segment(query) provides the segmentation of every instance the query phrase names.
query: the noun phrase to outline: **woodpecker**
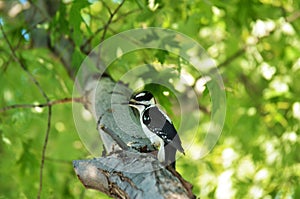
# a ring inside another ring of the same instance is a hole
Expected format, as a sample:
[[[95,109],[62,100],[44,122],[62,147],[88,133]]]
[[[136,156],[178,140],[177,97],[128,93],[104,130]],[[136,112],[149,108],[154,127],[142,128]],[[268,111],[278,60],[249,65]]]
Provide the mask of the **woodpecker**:
[[[128,105],[138,110],[139,112],[141,125],[144,132],[154,146],[159,148],[157,156],[158,160],[162,163],[166,165],[171,165],[175,170],[175,158],[177,149],[181,153],[185,154],[184,150],[182,146],[181,141],[173,124],[169,117],[161,110],[157,107],[155,99],[150,91],[143,91],[134,95],[131,98]]]

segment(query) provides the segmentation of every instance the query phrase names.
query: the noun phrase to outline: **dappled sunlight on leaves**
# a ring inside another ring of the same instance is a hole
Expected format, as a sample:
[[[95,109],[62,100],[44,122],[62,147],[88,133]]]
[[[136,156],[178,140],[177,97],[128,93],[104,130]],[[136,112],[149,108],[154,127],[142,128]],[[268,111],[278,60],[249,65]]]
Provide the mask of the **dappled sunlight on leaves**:
[[[44,1],[0,1],[0,24],[3,30],[0,34],[0,108],[18,104],[43,104],[46,100],[28,74],[18,66],[21,62],[39,84],[51,101],[71,96],[74,84],[74,77],[87,54],[102,41],[126,30],[149,27],[160,27],[172,29],[185,34],[201,44],[212,60],[207,59],[201,60],[194,58],[199,52],[186,46],[182,49],[177,49],[178,41],[170,36],[161,45],[190,56],[192,60],[186,60],[172,53],[159,49],[145,49],[127,53],[121,47],[113,54],[118,58],[107,68],[106,73],[115,81],[123,80],[125,72],[133,71],[123,83],[127,83],[129,88],[147,89],[152,91],[162,108],[167,112],[180,134],[186,153],[177,160],[177,169],[182,176],[193,184],[195,194],[201,198],[255,198],[259,199],[300,198],[300,124],[300,28],[300,1],[261,0],[244,2],[234,1],[230,3],[223,1],[186,1],[176,2],[169,0],[127,1],[114,13],[123,1],[119,0],[106,1],[73,1],[69,0],[55,1],[49,7]],[[35,198],[39,188],[39,169],[47,122],[47,106],[37,107],[21,108],[0,112],[1,193],[0,198]],[[73,173],[71,159],[93,158],[77,134],[70,104],[58,104],[53,107],[51,126],[45,161],[42,198],[104,198],[108,197],[93,190],[86,190]],[[212,101],[208,86],[212,78],[201,73],[191,65],[190,61],[195,63],[205,71],[210,70],[213,65],[217,65],[223,79],[226,93],[226,103],[216,100],[218,106],[214,117],[220,117],[220,109],[226,106],[226,121],[221,135],[213,150],[203,157],[200,152],[208,149],[204,140],[210,127],[221,128],[217,124],[211,123]],[[99,136],[95,137],[96,125],[91,113],[80,104],[79,114],[82,118],[82,127],[87,132],[85,136],[94,143],[94,150],[101,154],[103,148]],[[153,79],[166,82],[166,87],[155,84],[141,86]],[[182,112],[176,94],[184,95],[185,105]],[[194,90],[200,107],[195,107],[191,102],[192,96]],[[96,174],[92,169],[90,175]]]

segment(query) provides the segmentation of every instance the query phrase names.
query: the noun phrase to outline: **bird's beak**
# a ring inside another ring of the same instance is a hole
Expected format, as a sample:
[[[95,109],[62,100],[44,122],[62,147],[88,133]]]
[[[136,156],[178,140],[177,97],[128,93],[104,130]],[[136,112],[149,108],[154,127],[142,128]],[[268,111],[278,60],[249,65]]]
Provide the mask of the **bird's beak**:
[[[144,105],[142,106],[146,105],[135,100],[132,99],[128,102],[124,102],[120,104],[122,105],[126,105],[136,108],[140,105]]]
[[[138,104],[135,100],[132,99],[128,102],[124,102],[120,104],[125,105],[132,106]]]
[[[131,99],[128,104],[129,106],[133,107],[137,107],[139,105],[144,105],[144,104],[137,101],[133,99]]]
[[[129,106],[133,106],[138,104],[135,100],[131,99],[128,104]]]

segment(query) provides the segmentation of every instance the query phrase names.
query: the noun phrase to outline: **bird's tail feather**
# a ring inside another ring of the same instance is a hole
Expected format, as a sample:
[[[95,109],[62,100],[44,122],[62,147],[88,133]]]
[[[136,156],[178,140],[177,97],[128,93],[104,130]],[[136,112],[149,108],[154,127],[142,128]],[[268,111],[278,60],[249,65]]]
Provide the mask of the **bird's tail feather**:
[[[165,162],[166,166],[169,165],[171,165],[175,170],[176,160],[176,148],[174,148],[171,144],[167,144],[166,146],[165,144]]]

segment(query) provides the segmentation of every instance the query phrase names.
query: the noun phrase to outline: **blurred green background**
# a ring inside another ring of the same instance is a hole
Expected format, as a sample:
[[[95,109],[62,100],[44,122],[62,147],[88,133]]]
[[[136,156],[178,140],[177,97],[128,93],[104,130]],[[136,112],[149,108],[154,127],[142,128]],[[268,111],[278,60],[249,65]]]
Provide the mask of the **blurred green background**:
[[[145,27],[159,27],[172,29],[185,34],[200,43],[215,62],[223,79],[227,97],[227,109],[225,125],[221,136],[213,151],[202,159],[197,155],[203,141],[197,138],[185,156],[177,160],[177,169],[182,176],[194,185],[194,194],[202,198],[262,198],[267,199],[300,198],[300,140],[299,136],[300,104],[300,2],[295,0],[210,1],[132,0],[73,0],[55,1],[28,0],[12,1],[0,1],[0,110],[0,153],[1,157],[0,172],[0,198],[37,198],[39,188],[41,160],[47,126],[48,108],[21,108],[6,110],[2,108],[16,104],[41,104],[47,102],[32,79],[32,75],[36,79],[51,101],[71,97],[76,72],[86,55],[103,40],[122,31]],[[52,105],[51,126],[46,150],[41,198],[107,198],[104,194],[85,189],[73,171],[72,160],[92,158],[77,134],[73,119],[71,102]],[[177,73],[162,73],[167,79],[177,78],[183,75],[190,80],[189,85],[198,93],[201,110],[199,129],[190,129],[183,140],[185,145],[191,138],[187,135],[196,131],[204,133],[210,118],[211,102],[207,88],[202,85],[203,80],[186,61],[164,51],[152,51],[128,54],[118,59],[108,68],[107,73],[116,81],[125,73],[136,66],[148,63],[153,64],[152,70],[163,71],[167,68]],[[151,88],[178,127],[180,120],[175,106],[177,102],[174,95],[161,96],[165,88]]]

